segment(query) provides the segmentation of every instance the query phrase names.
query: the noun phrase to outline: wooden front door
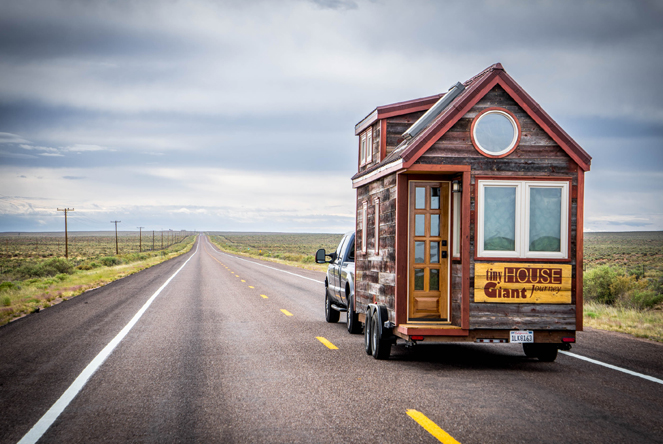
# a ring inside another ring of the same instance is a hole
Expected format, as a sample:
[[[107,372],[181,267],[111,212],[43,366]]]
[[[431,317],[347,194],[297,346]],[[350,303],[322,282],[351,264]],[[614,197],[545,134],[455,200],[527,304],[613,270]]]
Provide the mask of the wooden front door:
[[[409,282],[408,305],[408,321],[426,321],[449,322],[449,298],[448,294],[449,264],[448,254],[449,236],[449,202],[450,182],[411,181],[409,187]]]

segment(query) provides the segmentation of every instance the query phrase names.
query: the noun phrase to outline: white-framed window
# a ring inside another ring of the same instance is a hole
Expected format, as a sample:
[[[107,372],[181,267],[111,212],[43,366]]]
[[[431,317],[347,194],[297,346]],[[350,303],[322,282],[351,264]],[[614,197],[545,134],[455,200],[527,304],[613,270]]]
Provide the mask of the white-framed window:
[[[479,180],[478,185],[477,220],[477,256],[482,257],[566,259],[568,255],[568,236],[569,182],[563,181]]]
[[[380,213],[380,199],[376,197],[373,202],[374,204],[374,208],[375,230],[374,249],[376,255],[379,254],[379,235]]]
[[[368,163],[372,162],[373,144],[373,134],[372,127],[371,127],[367,130],[367,134],[366,139],[367,140],[366,147],[367,151],[366,156],[366,163]]]
[[[366,133],[365,133],[360,136],[360,166],[363,166],[366,162],[367,140]]]
[[[461,193],[452,193],[453,217],[453,224],[452,237],[453,247],[452,256],[455,258],[460,258],[460,248],[461,250],[460,242],[461,220]]]
[[[362,209],[362,234],[361,238],[362,244],[362,253],[366,254],[367,250],[367,227],[368,229],[367,216],[368,202],[363,200]]]

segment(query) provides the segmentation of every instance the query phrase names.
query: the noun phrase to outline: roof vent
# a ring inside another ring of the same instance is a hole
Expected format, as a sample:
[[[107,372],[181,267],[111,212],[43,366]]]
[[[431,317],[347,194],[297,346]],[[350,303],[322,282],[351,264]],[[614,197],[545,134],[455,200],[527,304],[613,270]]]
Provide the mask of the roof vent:
[[[409,140],[417,135],[427,127],[465,88],[464,85],[458,82],[423,115],[405,132],[401,135],[405,140]]]

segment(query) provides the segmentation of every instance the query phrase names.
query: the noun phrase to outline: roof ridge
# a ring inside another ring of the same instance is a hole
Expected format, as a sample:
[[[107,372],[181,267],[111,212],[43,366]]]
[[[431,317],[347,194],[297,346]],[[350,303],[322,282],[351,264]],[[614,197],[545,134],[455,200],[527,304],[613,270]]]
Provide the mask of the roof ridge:
[[[503,65],[499,62],[489,66],[482,71],[464,82],[463,81],[463,85],[467,87],[468,86],[474,82],[488,73],[493,71],[494,70],[500,70],[504,71]]]

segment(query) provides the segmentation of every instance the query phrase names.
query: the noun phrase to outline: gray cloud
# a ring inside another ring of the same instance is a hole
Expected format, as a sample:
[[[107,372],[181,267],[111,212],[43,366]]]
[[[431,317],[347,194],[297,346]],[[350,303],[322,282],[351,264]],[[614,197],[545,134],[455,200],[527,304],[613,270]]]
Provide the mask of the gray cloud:
[[[199,180],[195,172],[214,167],[231,176],[298,178],[293,191],[280,188],[279,202],[290,208],[281,216],[284,225],[305,229],[304,219],[342,231],[352,226],[352,193],[349,178],[355,171],[358,151],[353,125],[378,105],[434,94],[498,61],[594,158],[592,170],[587,176],[587,224],[592,230],[613,226],[663,228],[663,220],[652,211],[661,205],[663,158],[663,88],[660,84],[663,10],[661,2],[577,1],[536,2],[494,1],[465,2],[336,0],[143,2],[121,1],[8,1],[0,4],[0,167],[5,178],[25,175],[25,179],[1,182],[6,194],[61,197],[38,191],[46,187],[65,193],[82,208],[121,208],[115,196],[132,196],[131,211],[148,204],[151,214],[138,212],[144,219],[155,213],[171,221],[204,221],[211,230],[226,224],[258,230],[271,227],[256,211],[254,222],[234,219],[242,203],[224,204],[218,199],[231,197]],[[320,188],[320,195],[286,199],[298,190],[312,185]],[[330,190],[310,179],[311,173],[318,178],[333,176],[339,190]],[[0,231],[21,215],[0,209]],[[331,217],[322,207],[340,206],[338,224],[322,221]],[[203,188],[213,203],[192,203]],[[86,189],[98,190],[98,200],[86,197]],[[173,171],[186,171],[188,180],[180,179]],[[247,202],[260,201],[247,193]]]

